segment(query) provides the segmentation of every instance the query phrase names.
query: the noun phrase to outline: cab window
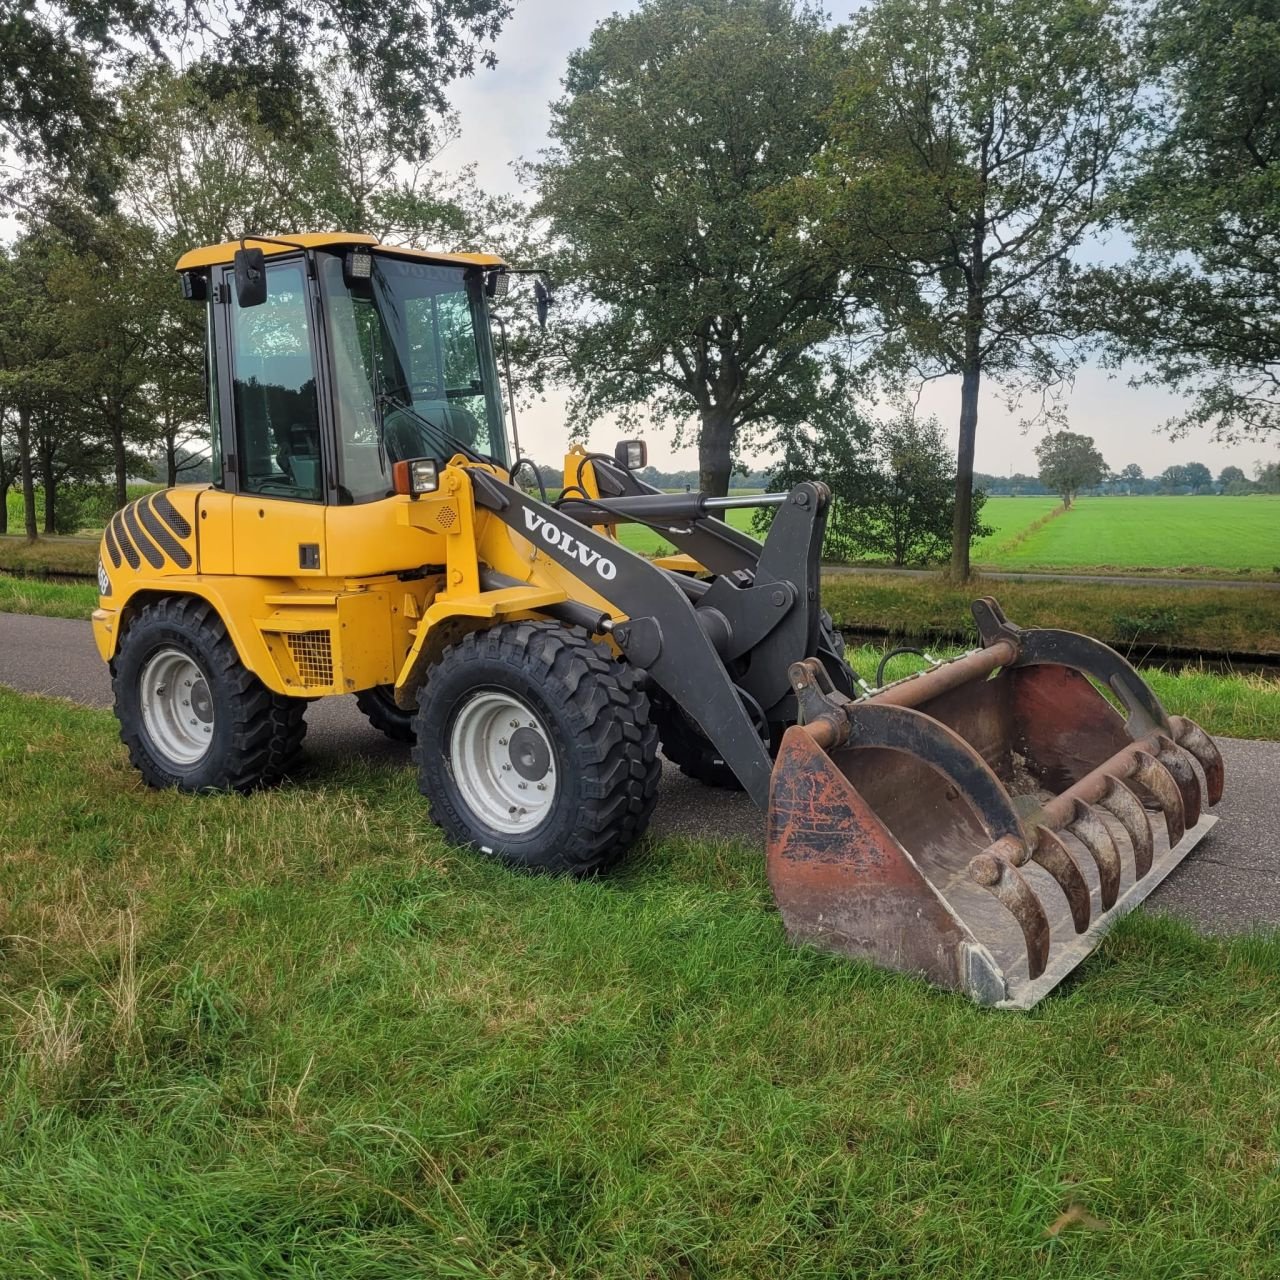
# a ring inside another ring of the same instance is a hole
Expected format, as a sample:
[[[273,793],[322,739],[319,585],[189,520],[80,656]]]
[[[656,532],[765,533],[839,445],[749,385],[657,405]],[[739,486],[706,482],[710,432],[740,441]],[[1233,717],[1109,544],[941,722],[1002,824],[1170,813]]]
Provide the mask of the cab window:
[[[321,439],[317,391],[304,268],[301,262],[267,263],[267,301],[242,311],[232,296],[232,390],[236,431],[238,478],[241,492],[314,501],[322,497]]]

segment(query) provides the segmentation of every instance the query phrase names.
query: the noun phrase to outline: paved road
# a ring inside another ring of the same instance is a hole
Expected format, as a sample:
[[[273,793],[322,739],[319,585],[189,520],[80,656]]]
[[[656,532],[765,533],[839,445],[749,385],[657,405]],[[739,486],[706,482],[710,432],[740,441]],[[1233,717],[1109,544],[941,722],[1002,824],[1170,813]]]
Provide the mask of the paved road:
[[[1215,580],[1186,577],[1160,577],[1137,575],[1114,575],[1035,572],[990,571],[975,568],[975,572],[982,580],[1025,582],[1060,582],[1179,588],[1212,588],[1280,590],[1280,581],[1256,581],[1245,578],[1226,580]],[[822,573],[832,576],[885,575],[922,578],[938,580],[939,575],[937,569],[918,569],[840,565],[824,565]]]
[[[1227,769],[1227,793],[1216,811],[1222,821],[1149,900],[1152,905],[1190,919],[1206,931],[1224,933],[1246,930],[1256,923],[1280,925],[1280,742],[1256,742],[1219,738]],[[64,697],[88,706],[109,706],[111,698],[106,668],[99,660],[87,622],[0,613],[0,682],[25,691]],[[653,830],[660,834],[737,836],[763,843],[763,823],[757,811],[743,795],[701,787],[667,766]],[[370,728],[350,697],[323,699],[309,708],[306,753],[316,763],[353,754],[407,767],[408,751]]]

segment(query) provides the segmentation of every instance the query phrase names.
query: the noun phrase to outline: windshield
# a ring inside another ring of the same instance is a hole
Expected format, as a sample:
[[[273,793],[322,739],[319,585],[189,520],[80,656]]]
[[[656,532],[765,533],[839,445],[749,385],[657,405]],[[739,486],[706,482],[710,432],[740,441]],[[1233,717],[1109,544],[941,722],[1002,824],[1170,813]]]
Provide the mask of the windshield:
[[[466,268],[408,261],[374,254],[372,280],[346,284],[341,255],[320,255],[320,274],[326,300],[326,320],[335,373],[335,406],[343,473],[342,486],[352,502],[384,497],[391,489],[391,463],[408,458],[433,457],[443,464],[456,453],[470,450],[506,463],[501,404],[479,272],[468,281]]]

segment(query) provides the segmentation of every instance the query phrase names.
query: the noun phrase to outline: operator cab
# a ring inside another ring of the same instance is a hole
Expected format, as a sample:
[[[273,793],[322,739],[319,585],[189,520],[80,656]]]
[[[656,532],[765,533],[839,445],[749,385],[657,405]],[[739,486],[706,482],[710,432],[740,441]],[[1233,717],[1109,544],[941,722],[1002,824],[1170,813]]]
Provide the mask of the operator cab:
[[[493,255],[432,253],[380,245],[368,236],[330,234],[231,243],[188,253],[178,263],[185,295],[208,308],[208,373],[214,486],[237,494],[347,506],[379,500],[392,494],[395,462],[429,458],[442,467],[457,453],[509,465],[500,394],[486,299],[505,264]]]

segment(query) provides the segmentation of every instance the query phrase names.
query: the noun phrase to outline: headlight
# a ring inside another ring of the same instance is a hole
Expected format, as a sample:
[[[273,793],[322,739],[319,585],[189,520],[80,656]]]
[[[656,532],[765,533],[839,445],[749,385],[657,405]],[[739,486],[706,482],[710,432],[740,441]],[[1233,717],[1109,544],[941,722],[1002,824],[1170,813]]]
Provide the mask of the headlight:
[[[112,586],[103,561],[100,555],[97,564],[97,578],[100,596],[104,597],[112,595]]]

